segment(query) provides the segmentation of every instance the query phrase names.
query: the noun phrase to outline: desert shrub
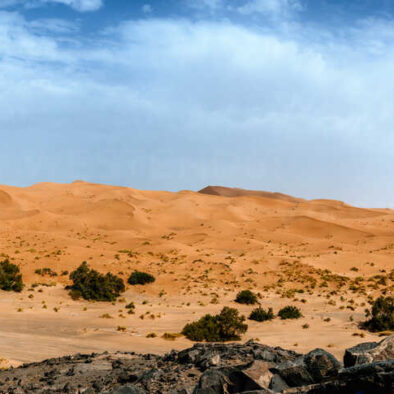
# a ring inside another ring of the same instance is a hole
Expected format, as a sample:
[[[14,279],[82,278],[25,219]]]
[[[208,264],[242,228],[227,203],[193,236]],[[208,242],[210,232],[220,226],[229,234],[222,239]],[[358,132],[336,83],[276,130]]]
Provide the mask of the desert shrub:
[[[252,305],[257,303],[258,301],[257,297],[252,291],[248,290],[244,290],[240,292],[239,292],[236,297],[235,302],[242,304]]]
[[[361,325],[371,331],[377,331],[394,330],[394,297],[389,296],[387,297],[380,297],[375,300],[372,305],[371,311],[367,311],[366,315],[372,317]]]
[[[42,276],[48,276],[53,277],[57,276],[57,273],[55,272],[50,268],[45,267],[45,268],[36,269],[34,273]]]
[[[297,319],[301,317],[302,317],[301,311],[296,307],[294,306],[287,306],[283,308],[278,312],[278,316],[282,319]]]
[[[218,315],[212,315],[208,314],[199,319],[198,321],[188,324],[183,328],[182,333],[184,335],[189,339],[193,341],[222,342],[234,340],[240,340],[240,334],[246,333],[248,326],[244,322],[246,317],[240,316],[238,310],[234,309],[235,308],[224,307]]]
[[[130,302],[130,303],[125,306],[125,308],[129,311],[126,313],[130,314],[134,314],[135,312],[135,306],[134,302]]]
[[[138,271],[134,271],[130,276],[127,282],[131,285],[144,285],[149,283],[153,283],[155,281],[155,277],[152,275],[148,273]]]
[[[104,301],[115,301],[120,294],[120,293],[125,291],[125,286],[122,279],[110,273],[104,275],[90,268],[86,262],[83,262],[77,269],[70,274],[70,278],[74,283],[70,286],[65,287],[70,290],[70,295],[73,299],[77,299],[81,297],[87,300]]]
[[[14,264],[10,263],[8,259],[0,262],[0,290],[10,291],[21,292],[23,288],[22,274],[21,276],[20,271],[18,266]]]
[[[275,316],[274,315],[272,308],[269,308],[268,311],[267,311],[260,307],[258,307],[252,311],[249,317],[250,320],[261,322],[274,319]]]
[[[167,332],[162,335],[163,340],[164,339],[170,341],[174,341],[179,337],[182,335],[178,333],[169,333]]]

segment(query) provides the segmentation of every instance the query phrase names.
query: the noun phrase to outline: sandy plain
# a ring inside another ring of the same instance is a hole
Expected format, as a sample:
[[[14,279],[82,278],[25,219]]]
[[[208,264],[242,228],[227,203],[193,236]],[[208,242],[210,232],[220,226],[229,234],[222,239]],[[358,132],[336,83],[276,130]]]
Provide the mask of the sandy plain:
[[[6,258],[19,265],[26,285],[22,293],[0,292],[0,355],[5,359],[2,365],[14,365],[78,352],[127,351],[162,353],[191,346],[191,342],[181,336],[171,342],[162,338],[163,333],[179,333],[185,324],[206,314],[219,312],[223,306],[234,306],[247,316],[254,307],[235,304],[234,299],[238,291],[248,288],[259,294],[263,308],[272,307],[276,313],[284,305],[297,305],[305,317],[293,321],[276,319],[270,322],[259,323],[248,320],[249,329],[242,339],[256,338],[262,343],[305,352],[317,347],[325,348],[340,358],[345,348],[362,341],[378,340],[380,336],[360,330],[358,326],[371,299],[393,292],[394,246],[394,211],[387,209],[361,209],[333,200],[305,200],[280,194],[208,186],[202,193],[183,191],[176,193],[161,191],[146,191],[76,181],[71,184],[43,183],[24,188],[0,186],[0,261]],[[65,271],[73,271],[83,260],[102,273],[110,271],[126,280],[134,269],[151,272],[156,278],[156,282],[146,286],[129,286],[115,304],[72,300],[64,288],[70,282]],[[35,270],[46,267],[57,273],[54,277],[37,275]],[[130,300],[136,304],[135,314],[128,315],[125,306]],[[148,333],[156,333],[156,338],[146,338]]]

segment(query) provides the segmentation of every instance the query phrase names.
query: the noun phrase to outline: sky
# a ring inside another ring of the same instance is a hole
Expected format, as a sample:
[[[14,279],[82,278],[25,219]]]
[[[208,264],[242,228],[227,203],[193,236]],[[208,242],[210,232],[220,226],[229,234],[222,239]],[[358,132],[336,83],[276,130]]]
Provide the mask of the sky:
[[[306,198],[331,198],[366,207],[394,207],[394,0],[93,0],[0,0],[0,184],[25,186],[44,181],[71,182],[77,179],[94,182],[157,190],[197,190],[207,185],[219,185],[280,192]]]

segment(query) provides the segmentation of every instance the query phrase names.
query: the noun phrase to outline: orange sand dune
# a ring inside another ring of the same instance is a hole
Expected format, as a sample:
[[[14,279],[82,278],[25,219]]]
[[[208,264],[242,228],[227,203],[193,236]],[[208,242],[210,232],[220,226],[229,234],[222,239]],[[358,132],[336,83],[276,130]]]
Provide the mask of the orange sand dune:
[[[249,336],[258,337],[265,343],[306,350],[312,347],[326,347],[330,342],[339,354],[353,339],[350,334],[357,329],[357,320],[362,319],[368,295],[375,297],[382,291],[390,291],[390,278],[382,285],[369,286],[368,277],[387,275],[394,267],[394,210],[356,208],[338,201],[326,200],[305,200],[281,194],[211,186],[198,192],[184,191],[176,193],[161,191],[147,191],[77,181],[71,184],[40,183],[26,188],[0,186],[0,255],[19,265],[27,285],[22,294],[0,293],[0,337],[8,338],[6,343],[0,342],[0,355],[16,363],[79,350],[132,349],[151,351],[188,346],[186,339],[179,339],[176,344],[144,337],[150,332],[179,332],[183,325],[209,311],[216,311],[225,305],[237,306],[232,300],[239,289],[249,288],[262,294],[262,305],[278,307],[291,303],[299,305],[311,327],[307,338],[300,322],[250,323]],[[157,279],[154,284],[143,287],[128,287],[125,298],[137,302],[136,316],[118,317],[122,305],[93,304],[71,300],[63,287],[69,283],[68,275],[61,272],[74,270],[82,261],[86,261],[94,268],[102,272],[111,271],[126,280],[133,269],[150,271]],[[46,267],[56,272],[57,277],[42,277],[34,271]],[[336,288],[335,275],[344,275],[349,284],[344,288]],[[153,320],[139,316],[153,311],[161,315]],[[115,330],[118,325],[127,326],[128,338]],[[356,292],[360,276],[364,281],[365,291]],[[98,317],[108,311],[114,319],[104,320]],[[48,338],[54,333],[63,339],[59,342]],[[316,288],[308,287],[312,277],[316,280]],[[326,316],[331,318],[330,324],[321,322]],[[290,326],[293,334],[289,344],[288,330]],[[299,296],[294,296],[294,289],[302,290]],[[50,306],[43,310],[43,300]],[[251,308],[242,307],[246,315]],[[322,278],[328,272],[334,276]],[[41,350],[50,345],[48,352]]]

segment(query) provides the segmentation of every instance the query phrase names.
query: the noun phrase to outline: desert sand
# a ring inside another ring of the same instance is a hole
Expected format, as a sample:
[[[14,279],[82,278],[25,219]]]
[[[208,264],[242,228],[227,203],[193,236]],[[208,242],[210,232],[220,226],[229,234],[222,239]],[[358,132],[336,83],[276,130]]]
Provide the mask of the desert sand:
[[[271,307],[276,311],[286,305],[297,305],[305,317],[294,321],[276,319],[262,323],[248,321],[249,329],[242,339],[257,338],[262,343],[305,352],[317,347],[328,348],[339,358],[344,349],[361,341],[377,340],[379,335],[361,331],[358,327],[370,299],[393,292],[394,246],[394,211],[387,209],[361,209],[333,200],[306,200],[277,193],[247,191],[218,187],[208,187],[201,192],[183,191],[177,193],[161,191],[143,191],[130,188],[101,185],[78,181],[71,184],[43,183],[24,188],[0,186],[0,260],[7,259],[20,266],[26,286],[22,293],[0,292],[0,356],[13,365],[79,352],[128,350],[133,351],[159,353],[191,346],[191,342],[182,337],[170,342],[160,337],[165,333],[179,333],[184,325],[206,314],[219,312],[223,306],[237,307],[246,317],[254,307],[235,304],[234,299],[237,291],[250,289],[261,295],[260,303],[264,308]],[[64,288],[69,283],[68,272],[73,270],[85,260],[94,268],[104,273],[110,271],[126,280],[134,269],[150,272],[156,277],[156,282],[145,286],[129,286],[116,303],[73,301]],[[50,268],[57,276],[44,276],[34,273],[39,268]],[[136,304],[135,315],[126,314],[125,304],[132,301]],[[149,333],[157,334],[156,338],[146,338]]]

